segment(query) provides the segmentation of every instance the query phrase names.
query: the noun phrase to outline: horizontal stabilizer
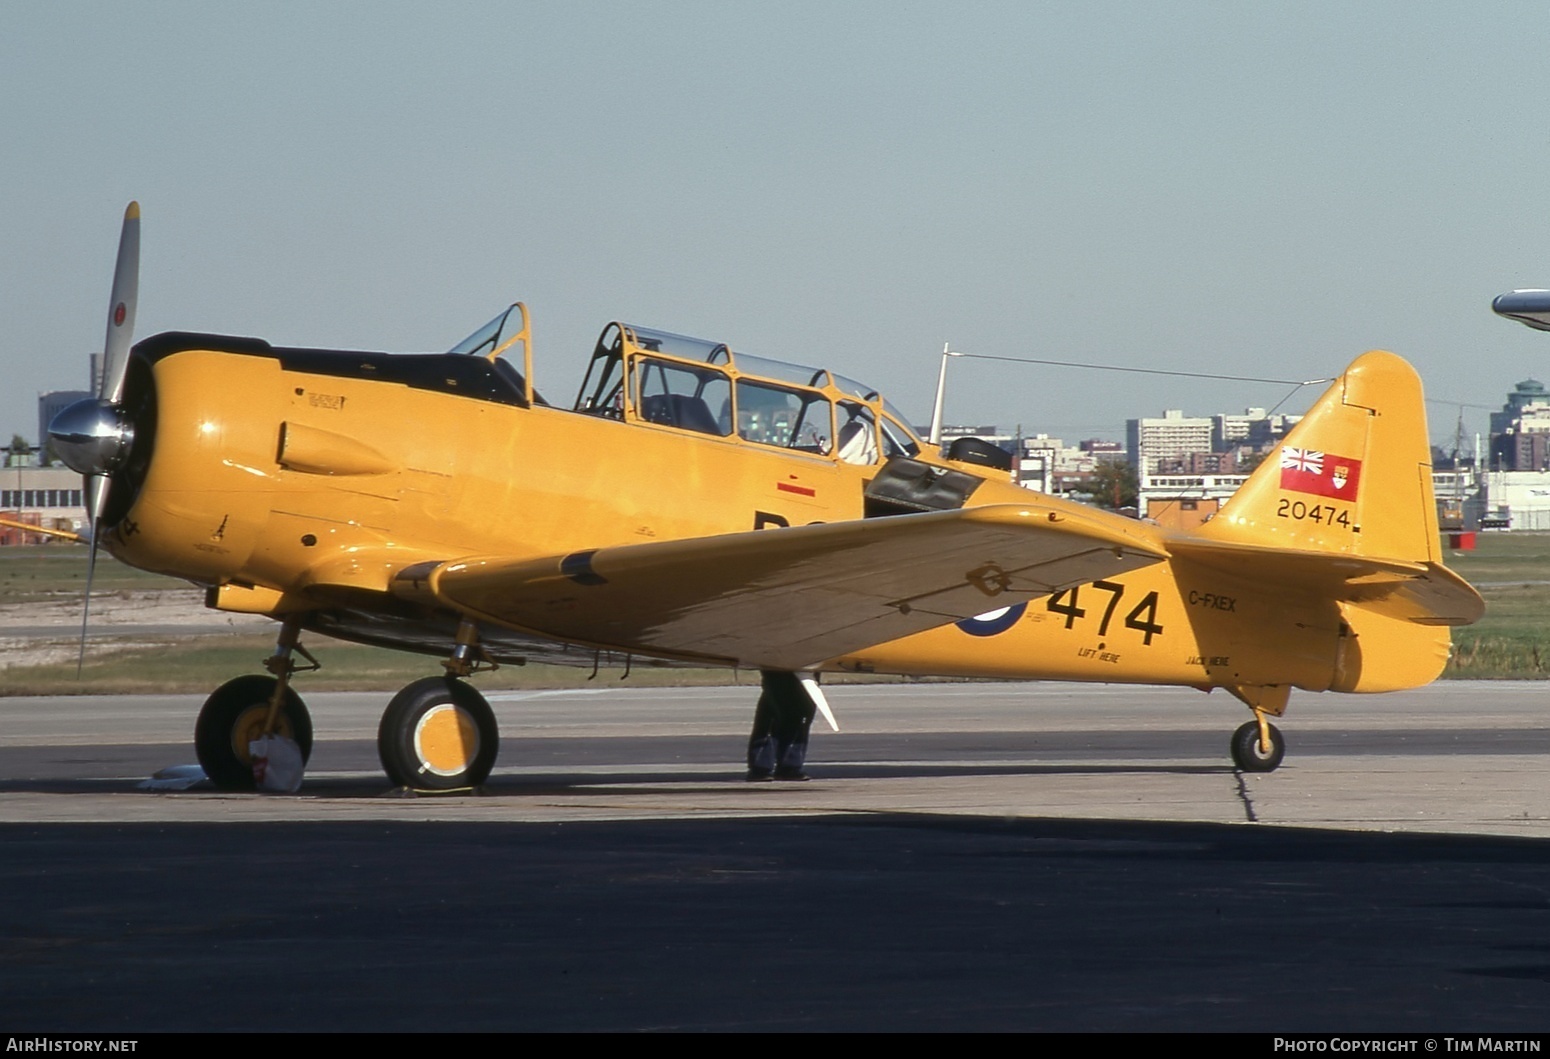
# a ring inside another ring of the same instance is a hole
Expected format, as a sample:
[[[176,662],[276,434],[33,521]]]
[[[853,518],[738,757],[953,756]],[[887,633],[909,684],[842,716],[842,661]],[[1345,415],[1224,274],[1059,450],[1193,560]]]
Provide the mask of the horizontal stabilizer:
[[[1258,545],[1203,540],[1197,537],[1170,540],[1169,549],[1176,556],[1224,574],[1242,576],[1248,570],[1259,585],[1280,584],[1290,593],[1314,595],[1341,602],[1358,604],[1379,614],[1420,624],[1455,626],[1472,624],[1484,614],[1484,602],[1476,590],[1455,573],[1440,564],[1386,559]]]

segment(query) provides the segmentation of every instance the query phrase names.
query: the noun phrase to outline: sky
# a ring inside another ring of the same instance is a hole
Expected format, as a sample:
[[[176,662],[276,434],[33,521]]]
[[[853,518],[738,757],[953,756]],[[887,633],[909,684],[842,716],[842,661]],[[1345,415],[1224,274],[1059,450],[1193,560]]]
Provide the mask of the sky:
[[[407,351],[445,350],[516,298],[533,311],[536,387],[557,404],[572,401],[597,334],[613,319],[721,340],[736,350],[825,367],[872,383],[919,423],[928,420],[941,350],[1296,380],[1330,377],[1366,348],[1388,348],[1412,360],[1426,381],[1433,440],[1452,442],[1461,408],[1471,436],[1518,379],[1550,377],[1550,338],[1491,315],[1490,298],[1513,287],[1550,286],[1549,139],[1537,120],[1550,87],[1538,4],[1425,2],[781,3],[67,3],[0,0],[0,429],[35,439],[37,393],[86,386],[87,354],[101,348],[120,219],[129,199],[143,206],[138,336],[184,329],[257,336],[278,344]],[[950,366],[946,419],[1077,438],[1123,436],[1124,420],[1178,407],[1195,416],[1256,406],[1302,411],[1321,388],[1182,379],[961,359]]]

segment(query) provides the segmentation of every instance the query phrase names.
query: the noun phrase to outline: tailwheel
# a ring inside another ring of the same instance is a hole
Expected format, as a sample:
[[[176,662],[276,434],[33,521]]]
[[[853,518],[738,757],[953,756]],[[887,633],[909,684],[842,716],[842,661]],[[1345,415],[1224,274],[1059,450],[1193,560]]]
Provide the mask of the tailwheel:
[[[1236,730],[1231,739],[1231,754],[1236,767],[1245,772],[1267,772],[1275,770],[1281,763],[1285,753],[1285,741],[1279,730],[1272,724],[1265,722],[1265,730],[1269,738],[1269,749],[1262,745],[1260,722],[1255,720],[1246,723]]]
[[[482,695],[468,684],[449,676],[424,678],[407,686],[392,699],[379,726],[378,749],[384,770],[395,785],[417,790],[446,791],[478,787],[488,778],[498,753],[499,733],[493,712]]]
[[[195,746],[198,759],[207,776],[219,790],[250,791],[256,789],[249,744],[264,735],[271,701],[277,682],[273,677],[250,675],[233,679],[220,687],[207,699],[198,716],[195,731]],[[304,764],[310,756],[313,734],[310,716],[300,696],[288,687],[284,691],[275,732],[294,741],[299,747]]]

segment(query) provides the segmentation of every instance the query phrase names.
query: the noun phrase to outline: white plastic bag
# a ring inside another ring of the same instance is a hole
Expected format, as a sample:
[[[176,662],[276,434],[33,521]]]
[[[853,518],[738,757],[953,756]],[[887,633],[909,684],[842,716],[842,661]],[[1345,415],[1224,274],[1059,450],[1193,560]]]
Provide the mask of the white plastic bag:
[[[304,766],[299,746],[292,740],[280,735],[270,735],[251,741],[249,746],[256,788],[261,791],[283,793],[291,793],[298,790],[302,781]]]

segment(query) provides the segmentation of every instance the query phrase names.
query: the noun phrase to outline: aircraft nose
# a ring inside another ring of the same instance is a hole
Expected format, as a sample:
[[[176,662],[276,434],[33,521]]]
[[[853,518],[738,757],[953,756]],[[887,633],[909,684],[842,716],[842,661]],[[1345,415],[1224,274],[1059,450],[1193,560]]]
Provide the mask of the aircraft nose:
[[[1550,330],[1550,290],[1516,290],[1496,296],[1491,306],[1498,315],[1517,320],[1531,327],[1541,330]]]
[[[118,408],[104,401],[88,398],[67,407],[55,416],[48,429],[55,453],[73,470],[84,475],[104,475],[118,468],[129,450],[133,439],[133,427]]]

